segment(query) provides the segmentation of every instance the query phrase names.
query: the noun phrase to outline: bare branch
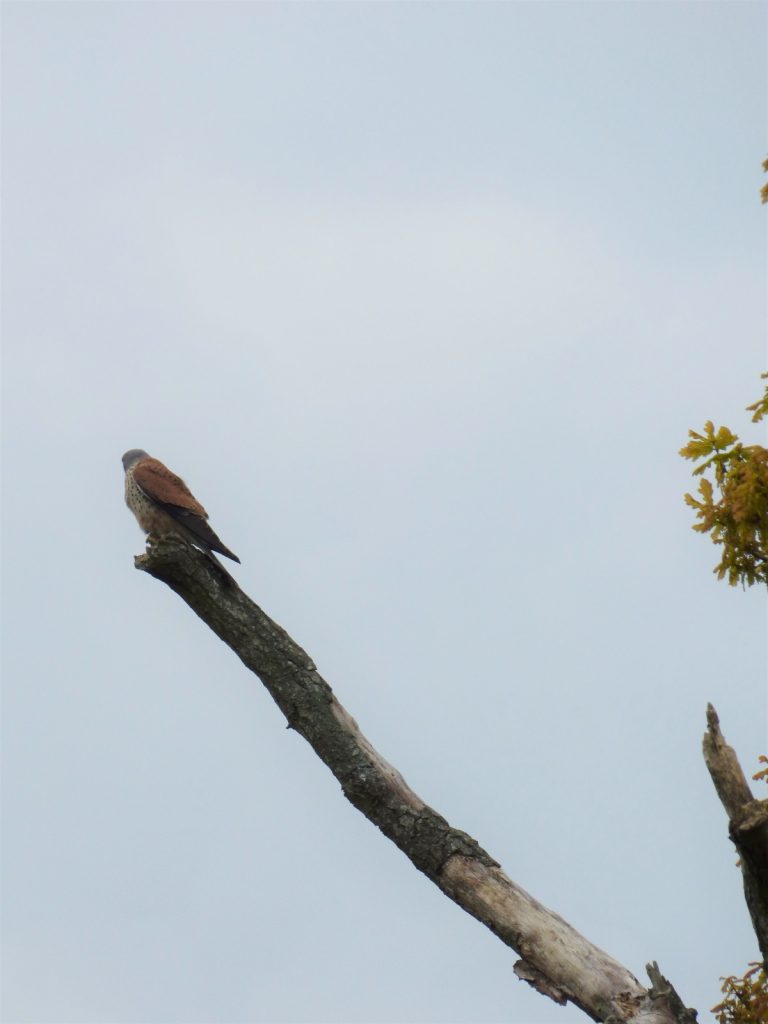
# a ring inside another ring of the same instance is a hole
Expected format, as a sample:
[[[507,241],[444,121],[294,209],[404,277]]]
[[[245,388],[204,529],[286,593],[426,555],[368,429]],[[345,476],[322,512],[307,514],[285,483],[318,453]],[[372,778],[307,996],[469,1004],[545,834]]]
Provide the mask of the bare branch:
[[[646,965],[646,970],[652,984],[650,992],[651,998],[655,1000],[664,1000],[680,1024],[695,1024],[697,1015],[696,1011],[686,1008],[677,992],[668,979],[661,974],[657,961]]]
[[[729,820],[729,834],[740,855],[745,897],[764,963],[768,964],[768,800],[758,800],[754,798],[734,750],[726,743],[720,729],[718,716],[712,704],[707,704],[707,730],[703,739],[704,759]]]
[[[684,1018],[671,1000],[647,991],[627,969],[587,940],[559,916],[543,906],[505,875],[498,864],[471,836],[453,827],[409,788],[402,776],[375,751],[319,674],[311,658],[228,577],[223,576],[205,555],[171,537],[152,545],[147,554],[136,558],[136,566],[169,585],[261,680],[286,717],[289,726],[302,735],[337,778],[346,797],[412,860],[447,896],[480,921],[523,958],[514,966],[518,976],[558,1003],[573,1002],[595,1021],[690,1024],[692,1010]]]

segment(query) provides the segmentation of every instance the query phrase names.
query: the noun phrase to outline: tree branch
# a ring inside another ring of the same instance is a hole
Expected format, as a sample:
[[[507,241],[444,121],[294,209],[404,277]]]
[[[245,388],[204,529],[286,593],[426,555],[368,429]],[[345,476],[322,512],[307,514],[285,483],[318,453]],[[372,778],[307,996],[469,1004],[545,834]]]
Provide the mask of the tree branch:
[[[713,706],[707,705],[707,730],[703,739],[704,758],[719,797],[729,819],[729,835],[740,855],[745,897],[764,963],[768,964],[768,800],[758,800],[754,798],[734,750],[726,743],[719,726],[719,718]]]
[[[514,966],[518,976],[558,1003],[573,1002],[595,1021],[689,1024],[696,1012],[685,1010],[672,988],[658,993],[656,983],[647,991],[627,969],[587,940],[559,916],[543,906],[504,874],[499,865],[471,836],[453,827],[410,789],[400,774],[375,751],[346,710],[342,707],[308,655],[242,591],[234,581],[202,553],[171,537],[160,540],[134,561],[137,567],[169,585],[261,680],[285,716],[289,726],[302,735],[337,778],[346,797],[412,860],[413,864],[464,910],[479,920],[523,958]]]

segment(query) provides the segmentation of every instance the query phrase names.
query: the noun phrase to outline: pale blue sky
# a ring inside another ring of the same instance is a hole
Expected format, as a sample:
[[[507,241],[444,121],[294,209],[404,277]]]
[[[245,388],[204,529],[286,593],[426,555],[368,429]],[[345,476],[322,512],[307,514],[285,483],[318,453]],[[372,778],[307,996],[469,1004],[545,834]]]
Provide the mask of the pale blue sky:
[[[369,738],[427,802],[480,841],[516,881],[639,975],[653,958],[707,1023],[722,974],[740,973],[756,953],[725,821],[699,754],[709,699],[748,771],[766,748],[766,596],[729,589],[710,574],[717,553],[690,530],[688,466],[676,456],[689,428],[711,417],[764,444],[742,408],[758,397],[766,361],[765,216],[758,197],[766,139],[766,6],[762,3],[164,3],[3,4],[4,528],[3,1019],[11,1024],[575,1023],[583,1014],[554,1006],[513,977],[514,954],[440,894],[342,798],[337,784],[230,652],[166,589],[131,566],[142,536],[123,504],[121,452],[142,446],[184,476],[210,511],[214,527],[241,558],[240,584],[306,648]]]

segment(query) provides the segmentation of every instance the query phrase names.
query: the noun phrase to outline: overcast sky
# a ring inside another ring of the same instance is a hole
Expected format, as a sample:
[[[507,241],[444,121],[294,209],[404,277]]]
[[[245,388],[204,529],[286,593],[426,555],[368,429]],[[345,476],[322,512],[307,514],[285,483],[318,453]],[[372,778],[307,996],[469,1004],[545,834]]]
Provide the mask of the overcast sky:
[[[762,3],[3,3],[4,523],[3,1019],[10,1024],[469,1024],[585,1021],[579,1010],[556,1007],[513,976],[514,953],[445,898],[342,797],[338,784],[230,651],[165,587],[132,567],[143,537],[123,502],[122,452],[142,446],[183,476],[209,510],[214,528],[243,561],[234,571],[245,590],[304,646],[371,741],[428,803],[479,840],[513,879],[643,979],[653,958],[707,1023],[724,974],[741,973],[757,955],[724,816],[699,754],[708,699],[750,773],[766,748],[766,595],[716,582],[714,547],[690,530],[690,466],[676,455],[689,429],[712,417],[753,443],[766,441],[743,408],[759,396],[766,359],[766,211],[758,204],[766,142],[766,6]]]

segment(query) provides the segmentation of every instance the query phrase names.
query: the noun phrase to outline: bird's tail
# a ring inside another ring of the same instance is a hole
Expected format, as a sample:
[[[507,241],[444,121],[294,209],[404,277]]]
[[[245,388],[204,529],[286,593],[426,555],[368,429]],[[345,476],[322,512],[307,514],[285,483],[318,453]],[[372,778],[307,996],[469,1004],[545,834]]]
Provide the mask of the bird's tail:
[[[237,586],[237,582],[222,563],[211,550],[205,548],[204,552],[216,568],[216,570],[222,578],[226,586]]]
[[[174,508],[172,512],[169,508],[170,514],[179,522],[207,549],[212,550],[224,555],[239,564],[240,559],[229,549],[223,543],[205,519],[184,509]]]

